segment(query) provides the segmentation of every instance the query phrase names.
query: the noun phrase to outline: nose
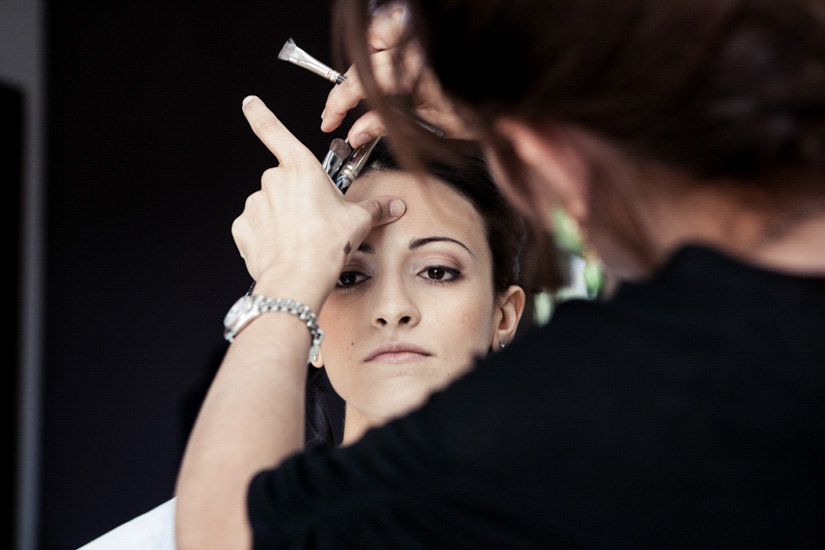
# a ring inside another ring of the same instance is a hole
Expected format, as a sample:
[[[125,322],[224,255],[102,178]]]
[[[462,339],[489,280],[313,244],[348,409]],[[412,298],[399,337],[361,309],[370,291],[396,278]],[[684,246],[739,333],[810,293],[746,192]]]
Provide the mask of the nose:
[[[420,320],[420,312],[415,301],[412,290],[407,287],[401,279],[387,277],[377,285],[372,315],[372,325],[378,328],[387,327],[393,328],[398,327],[405,327],[410,328],[418,324]]]

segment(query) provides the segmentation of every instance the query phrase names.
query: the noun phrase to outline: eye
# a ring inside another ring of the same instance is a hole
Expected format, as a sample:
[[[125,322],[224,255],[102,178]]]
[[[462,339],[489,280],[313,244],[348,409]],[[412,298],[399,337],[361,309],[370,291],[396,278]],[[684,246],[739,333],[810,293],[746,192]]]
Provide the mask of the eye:
[[[448,282],[458,280],[461,276],[460,270],[443,266],[431,266],[419,272],[419,276],[434,282]]]
[[[357,271],[347,271],[341,273],[336,284],[336,288],[344,288],[351,287],[360,283],[364,281],[368,278],[365,274]]]

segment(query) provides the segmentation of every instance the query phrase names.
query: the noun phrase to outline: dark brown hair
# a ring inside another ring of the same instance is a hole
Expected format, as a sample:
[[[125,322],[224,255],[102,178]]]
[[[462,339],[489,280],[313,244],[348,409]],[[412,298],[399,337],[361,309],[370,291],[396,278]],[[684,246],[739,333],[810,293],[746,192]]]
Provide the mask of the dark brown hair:
[[[704,185],[736,185],[739,193],[779,216],[783,208],[825,194],[825,6],[821,0],[694,0],[687,2],[648,0],[411,0],[401,4],[407,7],[408,24],[398,52],[398,71],[408,47],[421,51],[453,105],[493,153],[507,175],[508,185],[530,205],[531,187],[509,142],[497,133],[495,123],[502,115],[518,119],[549,135],[562,136],[586,162],[592,188],[591,209],[643,266],[653,267],[657,258],[638,212],[626,185],[641,180],[633,170],[656,167],[686,175],[689,181]],[[415,83],[407,95],[385,97],[372,75],[365,35],[373,12],[400,4],[390,0],[337,0],[334,38],[355,63],[371,104],[383,114],[404,160],[414,162],[417,152],[445,151],[447,146],[409,124],[397,111],[414,106]]]
[[[483,133],[494,134],[491,124],[501,115],[510,115],[537,125],[574,125],[606,140],[633,157],[659,163],[700,178],[733,179],[762,182],[788,170],[812,170],[821,174],[825,167],[825,4],[819,0],[696,0],[688,2],[665,2],[658,0],[484,0],[409,0],[409,35],[421,48],[447,94],[466,110]],[[339,0],[335,30],[349,38],[347,50],[358,67],[370,96],[381,106],[380,95],[366,63],[368,53],[363,38],[371,10],[393,3],[385,0]]]

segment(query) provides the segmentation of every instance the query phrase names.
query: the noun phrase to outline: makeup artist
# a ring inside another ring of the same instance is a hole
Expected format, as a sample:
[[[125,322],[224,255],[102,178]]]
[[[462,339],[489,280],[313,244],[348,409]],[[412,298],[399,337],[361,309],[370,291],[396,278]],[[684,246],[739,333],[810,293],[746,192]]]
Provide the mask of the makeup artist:
[[[537,222],[547,227],[551,208],[561,204],[579,223],[610,272],[624,281],[609,300],[563,303],[547,325],[485,361],[413,414],[369,432],[353,446],[300,453],[304,373],[313,331],[289,312],[267,313],[246,324],[229,350],[193,432],[179,477],[178,548],[344,548],[822,548],[825,544],[825,174],[825,4],[820,0],[699,0],[692,2],[588,0],[409,0],[396,35],[368,31],[371,9],[393,14],[380,0],[341,0],[336,30],[351,41],[348,52],[356,66],[327,102],[323,128],[330,130],[366,95],[378,111],[352,125],[352,142],[388,127],[410,154],[430,143],[396,114],[399,106],[420,107],[419,114],[458,137],[480,140],[509,198]],[[349,206],[337,195],[318,164],[255,97],[243,106],[251,126],[282,164],[268,172],[234,227],[235,239],[261,294],[298,300],[317,312],[334,283],[345,257],[374,224],[393,222],[404,210],[390,198]]]

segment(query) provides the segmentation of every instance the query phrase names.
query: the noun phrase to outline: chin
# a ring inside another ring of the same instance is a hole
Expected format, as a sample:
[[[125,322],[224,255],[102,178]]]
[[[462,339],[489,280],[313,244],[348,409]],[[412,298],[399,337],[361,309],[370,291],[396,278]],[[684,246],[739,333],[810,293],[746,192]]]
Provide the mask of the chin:
[[[381,411],[380,417],[390,419],[405,415],[421,407],[427,400],[434,390],[430,388],[425,388],[421,389],[410,389],[407,391],[397,393],[391,397],[391,400],[377,405],[376,409]]]

